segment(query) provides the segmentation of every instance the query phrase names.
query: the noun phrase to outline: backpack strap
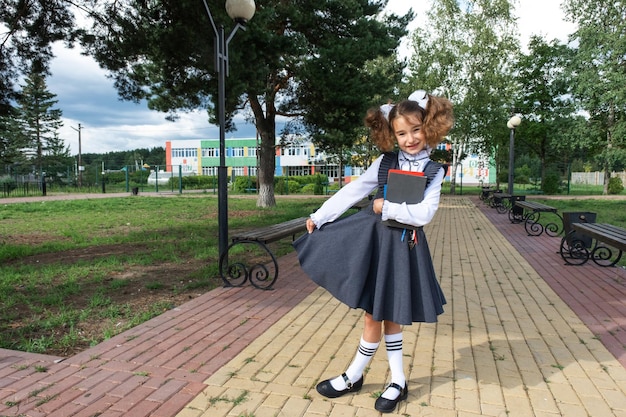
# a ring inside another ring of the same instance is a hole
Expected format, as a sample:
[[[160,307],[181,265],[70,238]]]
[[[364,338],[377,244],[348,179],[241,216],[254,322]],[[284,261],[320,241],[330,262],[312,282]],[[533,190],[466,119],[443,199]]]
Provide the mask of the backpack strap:
[[[378,175],[378,184],[379,182],[378,190],[374,198],[383,198],[384,192],[384,187],[387,182],[388,174],[389,169],[398,169],[398,156],[397,152],[385,152],[379,168]]]
[[[446,172],[447,174],[448,169],[448,165],[444,164],[441,164],[434,161],[430,160],[427,164],[424,169],[424,174],[427,178],[427,182],[426,186],[428,186],[434,177],[439,171],[442,167],[444,170],[444,176]]]

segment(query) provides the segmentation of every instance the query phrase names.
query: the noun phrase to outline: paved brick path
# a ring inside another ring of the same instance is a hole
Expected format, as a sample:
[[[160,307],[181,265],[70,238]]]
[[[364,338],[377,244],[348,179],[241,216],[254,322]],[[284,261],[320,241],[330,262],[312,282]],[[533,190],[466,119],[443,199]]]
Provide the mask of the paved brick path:
[[[624,269],[589,266],[565,267],[558,254],[558,238],[526,236],[522,225],[511,225],[506,216],[465,197],[444,197],[437,218],[427,227],[429,243],[448,304],[439,324],[406,326],[404,335],[405,359],[411,393],[395,415],[475,416],[626,416],[626,370],[624,366]],[[214,290],[74,357],[57,362],[58,358],[0,350],[0,416],[178,416],[182,417],[257,416],[376,416],[372,394],[382,390],[388,374],[384,347],[374,356],[361,393],[329,401],[316,394],[314,384],[321,378],[331,377],[345,368],[353,356],[362,329],[361,314],[340,304],[304,277],[293,253],[280,259],[281,274],[274,291],[264,292],[249,287]]]

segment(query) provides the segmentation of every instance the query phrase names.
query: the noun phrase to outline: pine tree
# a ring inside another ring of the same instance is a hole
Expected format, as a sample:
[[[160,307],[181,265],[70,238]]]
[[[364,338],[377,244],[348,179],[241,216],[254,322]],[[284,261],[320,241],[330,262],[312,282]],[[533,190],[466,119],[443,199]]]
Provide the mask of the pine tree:
[[[16,119],[16,114],[15,109],[10,109],[8,115],[0,116],[0,176],[3,173],[13,173],[17,167],[22,167],[27,163],[22,151],[25,146],[24,139],[26,138],[21,134],[21,130],[18,122]]]
[[[33,72],[27,78],[18,101],[17,111],[25,146],[22,150],[39,173],[49,168],[56,172],[55,167],[67,165],[67,158],[69,158],[69,149],[65,146],[63,141],[58,134],[58,130],[63,124],[61,120],[62,110],[53,107],[58,103],[56,95],[47,90],[45,78],[42,74]]]

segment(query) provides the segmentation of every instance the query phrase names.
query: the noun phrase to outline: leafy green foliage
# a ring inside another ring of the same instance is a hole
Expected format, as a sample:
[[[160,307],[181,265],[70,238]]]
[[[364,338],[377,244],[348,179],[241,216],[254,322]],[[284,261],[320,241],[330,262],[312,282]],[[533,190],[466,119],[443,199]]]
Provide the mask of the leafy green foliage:
[[[570,70],[576,75],[576,81],[573,85],[573,93],[580,103],[582,108],[589,116],[585,126],[587,136],[584,142],[587,147],[599,148],[596,157],[602,166],[607,179],[610,171],[622,166],[626,157],[626,70],[624,52],[626,48],[626,4],[622,2],[606,2],[598,0],[566,0],[563,5],[568,18],[577,24],[577,29],[572,36],[577,46]]]
[[[575,109],[570,93],[570,78],[566,69],[572,54],[568,46],[559,44],[556,40],[549,43],[539,36],[533,36],[529,42],[527,54],[521,54],[517,64],[519,91],[516,95],[515,109],[523,115],[523,122],[515,131],[516,154],[536,156],[541,168],[540,177],[545,180],[546,172],[545,167],[572,154],[576,148],[571,141],[566,140],[575,125]]]
[[[560,176],[557,172],[553,171],[549,171],[545,176],[542,182],[542,190],[545,194],[550,195],[556,194],[560,191],[561,181]]]

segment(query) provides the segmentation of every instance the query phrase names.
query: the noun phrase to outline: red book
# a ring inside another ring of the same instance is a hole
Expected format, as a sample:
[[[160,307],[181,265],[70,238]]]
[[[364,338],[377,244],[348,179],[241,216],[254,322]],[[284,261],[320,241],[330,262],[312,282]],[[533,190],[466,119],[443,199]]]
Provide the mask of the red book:
[[[385,187],[385,199],[391,202],[398,203],[416,204],[422,201],[424,197],[424,193],[427,180],[423,172],[418,172],[406,171],[395,169],[389,169],[387,185]],[[403,224],[391,219],[382,222],[388,226],[402,228],[413,228],[414,226]]]

